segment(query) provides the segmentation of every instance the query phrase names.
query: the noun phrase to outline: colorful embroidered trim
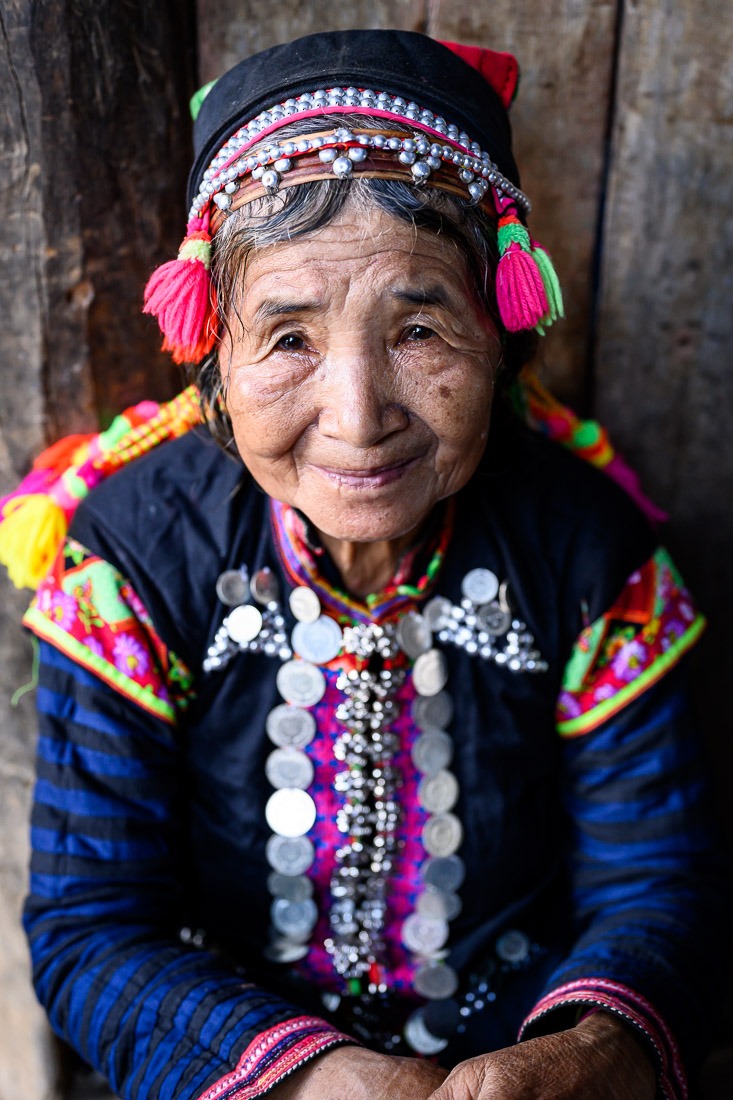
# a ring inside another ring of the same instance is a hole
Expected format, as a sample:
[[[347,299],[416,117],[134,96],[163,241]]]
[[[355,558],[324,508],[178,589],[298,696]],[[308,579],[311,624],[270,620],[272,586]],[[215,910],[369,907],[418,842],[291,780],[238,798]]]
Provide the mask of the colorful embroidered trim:
[[[667,514],[660,509],[643,493],[638,476],[615,450],[605,429],[596,420],[579,418],[570,408],[557,400],[542,384],[532,368],[525,368],[511,388],[511,398],[516,412],[529,426],[561,444],[604,472],[619,484],[632,498],[653,524],[659,524],[667,520]]]
[[[323,1051],[336,1045],[347,1043],[359,1045],[356,1040],[336,1030],[318,1017],[297,1017],[264,1031],[246,1048],[235,1070],[223,1077],[202,1094],[198,1100],[248,1100],[261,1096],[292,1072]]]
[[[452,499],[447,502],[444,524],[440,533],[437,546],[422,576],[415,585],[399,583],[399,577],[381,593],[368,596],[364,602],[353,599],[344,592],[328,584],[320,575],[316,564],[299,531],[299,519],[296,512],[289,506],[273,500],[271,504],[271,517],[274,539],[283,568],[294,586],[306,584],[316,592],[323,606],[331,610],[341,620],[347,619],[365,622],[380,622],[393,618],[398,612],[404,610],[416,599],[428,594],[439,572],[452,535],[456,501]]]
[[[539,1001],[521,1025],[518,1039],[523,1040],[530,1026],[554,1010],[571,1005],[594,1005],[619,1015],[641,1031],[650,1043],[657,1055],[659,1075],[658,1080],[659,1089],[665,1100],[686,1100],[688,1093],[686,1077],[675,1040],[664,1021],[646,999],[625,985],[603,978],[589,978],[568,983],[553,990]]]
[[[618,712],[665,674],[696,641],[705,627],[705,618],[696,612],[690,596],[666,551],[660,548],[646,564],[632,575],[613,606],[602,616],[582,630],[566,668],[556,711],[557,729],[564,736],[570,737],[587,733]]]
[[[182,661],[167,649],[155,630],[147,611],[129,583],[109,564],[92,554],[75,540],[69,540],[51,572],[41,585],[22,622],[35,634],[50,643],[77,663],[93,672],[112,688],[144,709],[172,724],[176,722],[177,712],[186,708],[192,696],[193,677]]]

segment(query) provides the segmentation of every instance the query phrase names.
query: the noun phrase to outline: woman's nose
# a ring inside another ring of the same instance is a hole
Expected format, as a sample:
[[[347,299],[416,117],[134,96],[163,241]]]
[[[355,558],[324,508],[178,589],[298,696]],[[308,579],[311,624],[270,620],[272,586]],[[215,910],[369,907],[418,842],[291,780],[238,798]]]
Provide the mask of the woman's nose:
[[[387,356],[375,351],[356,351],[352,349],[329,357],[325,381],[324,398],[319,416],[319,429],[324,436],[340,440],[360,449],[371,447],[393,433],[404,429],[409,421],[409,415],[397,399],[395,377]]]

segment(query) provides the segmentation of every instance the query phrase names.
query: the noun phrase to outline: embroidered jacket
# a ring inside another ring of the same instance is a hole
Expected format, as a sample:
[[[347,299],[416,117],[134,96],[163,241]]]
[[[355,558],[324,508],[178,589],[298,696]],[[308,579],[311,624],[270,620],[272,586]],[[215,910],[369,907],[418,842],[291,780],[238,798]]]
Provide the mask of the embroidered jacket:
[[[696,1065],[715,1003],[715,977],[708,950],[719,921],[720,876],[706,813],[706,787],[678,663],[703,626],[670,560],[624,493],[598,472],[518,424],[497,424],[481,468],[458,497],[443,560],[417,588],[396,585],[366,608],[328,584],[328,565],[299,543],[282,508],[276,508],[200,430],[159,448],[97,489],[79,509],[63,554],[27,614],[26,623],[42,641],[39,760],[34,812],[32,880],[25,913],[37,990],[53,1025],[124,1097],[235,1100],[262,1095],[291,1069],[355,1031],[347,998],[323,1002],[320,992],[344,993],[322,945],[335,843],[332,741],[337,731],[337,662],[325,668],[327,693],[314,709],[319,733],[308,749],[317,773],[311,792],[319,810],[311,875],[322,914],[306,959],[280,968],[262,960],[269,927],[266,803],[266,716],[279,702],[276,657],[242,652],[223,670],[203,674],[202,661],[226,613],[215,593],[216,577],[227,568],[273,568],[285,593],[297,582],[315,586],[327,613],[345,622],[393,618],[438,593],[459,605],[462,577],[481,566],[507,582],[514,613],[526,623],[548,669],[520,674],[458,647],[445,646],[455,713],[450,727],[468,874],[451,932],[449,960],[465,981],[487,969],[500,934],[519,928],[534,946],[527,964],[504,967],[501,977],[439,1058],[442,1065],[572,1022],[580,1005],[599,1004],[621,1014],[643,1034],[658,1060],[660,1096],[686,1096],[684,1058]],[[408,714],[413,689],[409,677],[401,697],[402,843],[393,873],[386,973],[398,1024],[415,1004],[409,981],[416,965],[400,942],[400,924],[420,890],[422,811],[409,754],[417,732]]]

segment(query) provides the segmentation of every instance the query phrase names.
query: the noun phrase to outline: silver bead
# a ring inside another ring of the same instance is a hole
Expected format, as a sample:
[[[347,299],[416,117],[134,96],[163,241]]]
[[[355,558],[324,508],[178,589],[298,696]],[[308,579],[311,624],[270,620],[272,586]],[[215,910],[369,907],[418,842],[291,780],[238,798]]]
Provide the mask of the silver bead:
[[[319,152],[319,159],[324,163],[333,163],[339,156],[338,150],[331,148],[323,149]]]
[[[281,157],[276,160],[273,165],[274,170],[279,173],[286,172],[292,167],[292,161],[287,157]]]
[[[428,179],[431,174],[431,165],[425,161],[419,161],[411,165],[411,173],[416,182],[422,182]]]
[[[339,156],[332,162],[332,169],[335,175],[340,178],[347,178],[353,173],[353,164],[348,156]]]
[[[232,202],[231,196],[223,192],[219,192],[213,196],[213,200],[220,210],[225,211],[231,206]]]
[[[363,162],[368,155],[366,149],[359,147],[349,149],[348,156],[351,161],[357,163]]]

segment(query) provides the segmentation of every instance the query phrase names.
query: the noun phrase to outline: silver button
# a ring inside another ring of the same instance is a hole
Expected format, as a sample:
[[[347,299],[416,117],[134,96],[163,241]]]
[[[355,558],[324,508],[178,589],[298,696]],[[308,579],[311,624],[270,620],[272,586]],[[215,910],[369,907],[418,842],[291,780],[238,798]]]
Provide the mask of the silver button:
[[[428,625],[433,632],[437,632],[451,620],[452,603],[444,597],[436,596],[426,603],[423,609],[423,615]]]
[[[411,610],[399,620],[396,633],[398,643],[405,654],[411,659],[415,659],[429,650],[432,644],[432,632],[427,622],[423,616]]]
[[[462,909],[462,903],[458,894],[452,891],[443,890],[427,884],[424,890],[417,899],[416,910],[420,915],[436,919],[443,919],[450,922],[458,916]]]
[[[289,597],[290,608],[295,618],[300,622],[308,623],[313,622],[321,615],[321,606],[317,594],[311,589],[305,586],[299,586],[292,590]]]
[[[318,910],[314,901],[310,898],[297,901],[293,901],[283,898],[278,898],[273,901],[271,908],[271,915],[272,923],[276,930],[289,939],[296,941],[303,941],[309,937],[318,918]]]
[[[305,789],[309,787],[313,779],[314,773],[314,767],[308,756],[298,749],[290,748],[278,748],[269,754],[265,764],[265,774],[271,785],[276,788],[294,788]]]
[[[336,621],[326,616],[320,616],[314,622],[298,622],[292,631],[292,644],[294,651],[300,655],[303,659],[317,665],[325,664],[337,656],[343,646],[343,634],[341,628]]]
[[[262,628],[262,616],[259,610],[252,605],[241,605],[233,608],[223,623],[230,638],[239,645],[244,645],[256,638]]]
[[[306,707],[313,706],[322,699],[326,689],[326,680],[321,671],[314,665],[306,661],[293,659],[284,663],[278,671],[276,679],[278,689],[285,700],[292,705]]]
[[[416,724],[423,729],[430,727],[445,729],[451,722],[453,715],[453,703],[449,693],[442,691],[432,696],[417,696],[414,700],[412,706],[412,717]]]
[[[424,826],[422,832],[423,844],[429,855],[444,857],[451,855],[459,848],[463,838],[463,831],[461,823],[453,813],[446,813],[430,817]]]
[[[507,632],[511,624],[511,613],[505,610],[496,602],[492,602],[480,608],[477,613],[477,620],[481,629],[494,636],[501,636]]]
[[[499,581],[495,574],[488,569],[478,568],[469,572],[463,579],[461,589],[464,597],[476,605],[484,605],[493,600],[499,591]]]
[[[421,865],[421,875],[425,883],[445,891],[457,891],[463,883],[465,878],[465,865],[460,856],[454,854],[446,857],[430,857]]]
[[[299,707],[288,704],[280,704],[269,713],[266,720],[266,731],[271,741],[276,745],[283,748],[288,747],[302,749],[312,741],[316,731],[316,720],[310,712]]]
[[[496,954],[504,961],[515,964],[525,961],[530,952],[530,942],[528,937],[522,932],[518,930],[508,930],[499,937],[495,944]]]
[[[307,955],[309,948],[307,944],[294,942],[286,939],[276,939],[264,949],[264,955],[269,961],[282,964],[291,963],[301,959]]]
[[[228,570],[221,573],[216,582],[216,592],[219,599],[225,605],[234,607],[246,602],[249,596],[249,587],[246,569],[240,570]]]
[[[314,801],[306,791],[292,788],[282,788],[271,795],[265,807],[265,814],[268,825],[273,832],[284,837],[300,837],[312,828],[316,818],[316,809]]]
[[[409,1016],[404,1028],[404,1037],[409,1046],[418,1053],[428,1056],[440,1053],[448,1046],[448,1040],[436,1037],[428,1030],[425,1024],[423,1009],[418,1009]]]
[[[251,579],[250,586],[253,598],[259,603],[264,606],[277,601],[279,596],[279,585],[277,579],[271,569],[267,567],[264,567],[255,573]]]
[[[413,982],[413,987],[418,994],[428,999],[441,999],[452,997],[459,985],[458,975],[452,967],[444,963],[428,963],[420,968],[416,973]]]
[[[411,753],[412,760],[416,768],[424,774],[435,774],[449,765],[453,756],[453,743],[449,735],[440,729],[426,731],[415,741]]]
[[[271,871],[268,877],[267,884],[269,892],[276,897],[284,898],[291,901],[303,901],[313,896],[313,885],[312,880],[303,875],[293,876],[283,874],[277,871]]]
[[[449,928],[446,919],[426,917],[415,911],[402,924],[401,937],[404,944],[409,950],[419,955],[429,955],[433,952],[439,950],[447,941],[449,934]]]
[[[311,841],[307,836],[291,837],[276,835],[269,838],[266,847],[266,855],[269,865],[275,870],[284,875],[297,876],[304,874],[311,866],[314,860],[315,852]]]
[[[431,774],[425,775],[420,782],[418,789],[418,798],[420,805],[430,813],[439,814],[451,810],[456,804],[459,793],[459,785],[455,776],[449,771],[443,769]]]
[[[420,696],[436,696],[444,687],[448,678],[448,671],[445,656],[438,649],[431,649],[417,657],[413,669],[413,680],[415,689]]]

